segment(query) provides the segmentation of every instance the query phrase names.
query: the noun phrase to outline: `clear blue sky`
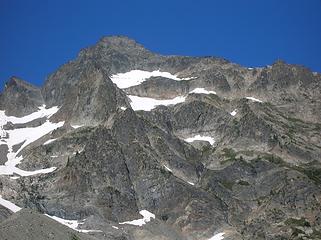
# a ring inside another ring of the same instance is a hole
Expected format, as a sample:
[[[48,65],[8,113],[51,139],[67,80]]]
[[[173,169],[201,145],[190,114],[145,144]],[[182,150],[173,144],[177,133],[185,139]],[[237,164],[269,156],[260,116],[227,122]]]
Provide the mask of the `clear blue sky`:
[[[149,49],[158,53],[199,56],[209,55],[222,57],[245,66],[260,66],[270,64],[277,59],[283,59],[290,63],[303,64],[315,71],[321,72],[321,0],[216,0],[104,0],[72,1],[64,0],[0,0],[0,89],[10,76],[15,75],[38,85],[42,85],[47,75],[51,73],[64,63],[74,58],[80,49],[96,43],[103,35],[126,35],[135,39]]]

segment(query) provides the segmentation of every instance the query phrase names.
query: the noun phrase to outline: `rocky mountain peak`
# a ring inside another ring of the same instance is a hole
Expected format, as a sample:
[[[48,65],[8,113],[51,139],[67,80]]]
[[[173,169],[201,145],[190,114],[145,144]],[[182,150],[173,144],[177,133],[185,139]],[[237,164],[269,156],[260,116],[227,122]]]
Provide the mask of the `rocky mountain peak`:
[[[121,70],[119,69],[113,69],[115,68],[119,68],[129,64],[136,64],[144,59],[149,59],[157,55],[148,50],[142,45],[138,43],[134,40],[124,36],[107,36],[102,38],[93,46],[81,50],[78,56],[80,61],[86,61],[89,59],[93,59],[99,64],[103,65],[110,72]],[[127,64],[120,64],[120,60],[126,63]]]
[[[23,80],[16,76],[12,76],[7,82],[6,81],[5,88],[15,87],[20,88],[18,87],[29,88],[34,88],[32,89],[36,88],[36,87],[29,83]]]
[[[9,80],[0,98],[0,122],[0,204],[13,212],[6,212],[0,206],[0,235],[21,237],[18,227],[29,230],[42,221],[39,236],[30,235],[30,239],[41,240],[47,237],[47,233],[64,234],[68,239],[123,240],[146,240],[155,239],[170,240],[309,239],[320,239],[321,225],[320,201],[321,171],[321,121],[320,74],[312,73],[308,68],[279,61],[265,68],[247,68],[220,58],[208,57],[164,56],[151,52],[135,41],[123,36],[104,37],[96,44],[81,51],[77,58],[63,65],[50,75],[41,89],[15,77]],[[58,222],[85,234],[80,234],[61,227]]]
[[[9,78],[5,84],[4,91],[8,91],[25,92],[30,92],[39,91],[40,89],[39,87],[32,84],[16,76],[13,76]]]
[[[44,101],[42,97],[40,88],[37,87],[17,77],[14,76],[9,79],[5,85],[4,92],[0,96],[0,109],[5,110],[7,115],[22,116],[28,114],[37,110],[39,106],[43,105]]]
[[[135,41],[135,40],[130,38],[126,36],[104,36],[99,40],[98,44],[106,47],[115,48],[117,47],[122,48],[144,48],[144,46],[143,46]]]

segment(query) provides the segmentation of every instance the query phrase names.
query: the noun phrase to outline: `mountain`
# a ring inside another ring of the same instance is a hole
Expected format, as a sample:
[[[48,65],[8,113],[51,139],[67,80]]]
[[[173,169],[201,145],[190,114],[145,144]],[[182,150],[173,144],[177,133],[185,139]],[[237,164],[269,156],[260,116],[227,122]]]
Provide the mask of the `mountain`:
[[[81,50],[76,59],[65,64],[49,76],[41,89],[15,77],[9,80],[0,98],[0,206],[0,231],[9,239],[21,238],[27,232],[31,234],[28,239],[45,239],[49,230],[53,232],[51,239],[58,239],[61,233],[68,239],[111,239],[115,240],[170,239],[184,240],[247,239],[321,239],[321,74],[312,72],[303,66],[288,64],[280,60],[269,66],[257,68],[246,68],[221,58],[207,57],[165,56],[151,52],[135,41],[123,36],[103,37],[95,46]],[[36,228],[39,221],[44,222],[41,229]],[[71,230],[58,223],[70,226]]]

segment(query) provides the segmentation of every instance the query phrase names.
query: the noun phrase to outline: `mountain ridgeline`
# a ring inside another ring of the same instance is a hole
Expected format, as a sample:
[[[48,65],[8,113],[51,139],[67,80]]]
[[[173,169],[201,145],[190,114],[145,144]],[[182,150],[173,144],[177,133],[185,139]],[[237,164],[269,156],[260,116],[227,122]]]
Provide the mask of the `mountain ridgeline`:
[[[306,239],[321,239],[321,75],[301,66],[278,61],[269,66],[257,68],[247,68],[220,58],[208,57],[165,56],[151,52],[133,40],[126,37],[103,37],[96,45],[81,50],[76,59],[65,64],[49,76],[41,89],[13,76],[6,84],[0,99],[0,235],[10,239],[51,239],[142,240],[146,239],[171,240]],[[61,226],[57,221],[72,228]],[[39,221],[44,223],[38,228]]]

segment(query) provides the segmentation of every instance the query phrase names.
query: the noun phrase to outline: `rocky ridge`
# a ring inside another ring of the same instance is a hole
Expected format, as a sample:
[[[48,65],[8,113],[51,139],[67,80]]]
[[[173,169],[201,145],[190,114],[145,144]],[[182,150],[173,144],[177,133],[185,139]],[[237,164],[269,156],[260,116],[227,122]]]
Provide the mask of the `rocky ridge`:
[[[302,66],[292,65],[280,61],[262,68],[246,68],[223,59],[212,57],[196,57],[164,56],[153,53],[134,41],[125,37],[104,37],[96,45],[82,50],[76,59],[64,65],[48,77],[42,88],[35,87],[16,78],[10,80],[0,98],[1,119],[0,164],[0,195],[21,207],[64,219],[84,221],[77,229],[94,229],[83,236],[98,239],[205,239],[264,239],[319,239],[321,235],[320,223],[321,147],[320,139],[321,119],[321,75],[313,72]],[[13,146],[15,131],[25,131],[27,142],[31,131],[40,131],[46,123],[55,129],[41,134],[26,146],[22,141]],[[141,226],[121,223],[141,218],[141,209],[152,213],[156,216]],[[44,103],[47,109],[58,108],[48,114],[34,114]],[[19,212],[12,215],[20,221],[35,217]],[[10,161],[18,169],[9,174],[4,172]],[[148,111],[138,110],[147,104],[151,104]],[[1,218],[8,218],[9,214],[1,210]]]

